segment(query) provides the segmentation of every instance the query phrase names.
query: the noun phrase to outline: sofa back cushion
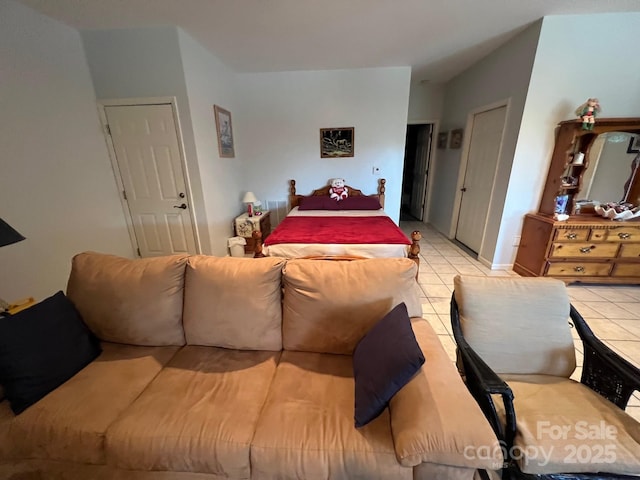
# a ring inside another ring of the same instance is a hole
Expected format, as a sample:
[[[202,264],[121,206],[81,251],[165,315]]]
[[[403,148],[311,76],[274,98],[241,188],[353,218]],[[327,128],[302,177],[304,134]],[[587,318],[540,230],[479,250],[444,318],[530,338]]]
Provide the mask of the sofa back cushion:
[[[412,260],[405,258],[377,258],[351,261],[339,261],[296,259],[287,262],[283,275],[284,290],[283,311],[283,345],[285,350],[291,350],[352,355],[357,343],[369,330],[398,304],[405,302],[410,317],[420,317],[422,313],[416,278],[417,266]]]
[[[184,274],[187,256],[176,255],[132,260],[116,256],[92,252],[85,252],[74,256],[67,288],[67,296],[73,302],[85,323],[100,340],[118,343],[147,346],[185,345],[182,323],[182,310],[184,287]]]
[[[187,343],[191,345],[213,346],[249,350],[268,350],[277,351],[282,349],[282,310],[281,278],[284,259],[271,257],[257,259],[224,257],[192,256],[188,261],[185,283],[184,326]]]

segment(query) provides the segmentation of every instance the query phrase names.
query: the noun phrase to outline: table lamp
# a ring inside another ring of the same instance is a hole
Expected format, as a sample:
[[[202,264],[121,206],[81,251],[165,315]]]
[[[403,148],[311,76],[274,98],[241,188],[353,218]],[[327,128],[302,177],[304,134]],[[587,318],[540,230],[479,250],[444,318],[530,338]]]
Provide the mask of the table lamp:
[[[0,247],[16,243],[25,239],[25,237],[23,236],[3,220],[0,217]],[[6,311],[10,305],[8,303],[0,298],[0,312]]]
[[[247,203],[247,208],[248,216],[251,217],[253,216],[253,203],[258,201],[254,194],[255,193],[248,191],[250,192],[246,192],[243,198],[243,203]]]

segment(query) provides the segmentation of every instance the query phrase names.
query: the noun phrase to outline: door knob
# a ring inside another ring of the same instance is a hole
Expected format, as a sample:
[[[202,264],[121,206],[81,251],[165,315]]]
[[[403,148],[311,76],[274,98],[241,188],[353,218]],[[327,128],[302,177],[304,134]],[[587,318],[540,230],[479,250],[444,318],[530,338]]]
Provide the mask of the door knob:
[[[173,208],[183,209],[187,209],[187,205],[184,203],[180,204],[182,205],[177,206],[173,206]]]

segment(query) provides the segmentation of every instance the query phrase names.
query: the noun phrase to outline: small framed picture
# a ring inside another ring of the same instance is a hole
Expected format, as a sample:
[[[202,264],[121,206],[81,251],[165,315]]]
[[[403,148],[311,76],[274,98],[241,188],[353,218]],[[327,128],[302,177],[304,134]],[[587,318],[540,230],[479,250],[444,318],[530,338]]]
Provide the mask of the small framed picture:
[[[445,149],[447,145],[448,136],[448,132],[441,132],[438,134],[437,141],[437,148],[440,149]]]
[[[627,153],[631,154],[636,153],[640,153],[640,135],[636,134],[632,135],[627,149]]]
[[[320,128],[320,146],[321,158],[329,158],[354,157],[354,127],[345,127],[341,128]]]
[[[563,214],[567,213],[567,208],[569,199],[569,195],[567,194],[562,194],[564,195],[560,195],[556,196],[555,201],[555,208],[554,212],[558,214]]]
[[[453,149],[457,149],[461,148],[463,137],[463,129],[455,129],[451,131],[451,133],[449,147],[449,148]]]
[[[214,111],[218,141],[219,153],[220,157],[227,158],[235,158],[233,132],[232,127],[231,114],[230,112],[214,104]]]

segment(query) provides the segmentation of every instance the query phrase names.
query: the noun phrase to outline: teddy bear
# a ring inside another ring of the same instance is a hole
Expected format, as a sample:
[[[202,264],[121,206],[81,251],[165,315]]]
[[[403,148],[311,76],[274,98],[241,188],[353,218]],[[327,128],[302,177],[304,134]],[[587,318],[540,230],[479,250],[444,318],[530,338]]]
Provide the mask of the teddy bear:
[[[344,184],[345,180],[340,178],[335,178],[331,180],[329,192],[330,198],[335,199],[337,202],[348,197],[348,188]]]

